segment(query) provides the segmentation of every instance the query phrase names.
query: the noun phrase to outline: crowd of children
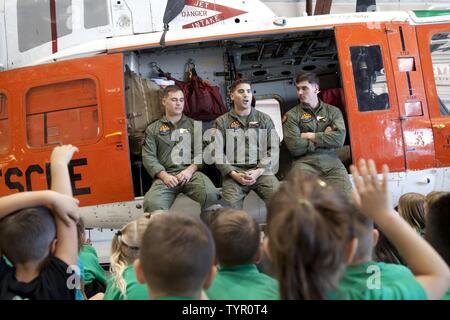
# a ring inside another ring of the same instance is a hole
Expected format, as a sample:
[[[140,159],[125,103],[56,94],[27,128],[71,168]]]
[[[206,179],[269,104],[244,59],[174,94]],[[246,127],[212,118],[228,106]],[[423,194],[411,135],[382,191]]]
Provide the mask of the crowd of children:
[[[434,192],[426,196],[410,192],[401,197],[397,212],[392,207],[387,187],[387,168],[383,167],[383,177],[379,179],[374,162],[362,160],[351,168],[355,188],[353,199],[314,175],[298,172],[290,175],[268,202],[267,224],[264,233],[251,215],[241,210],[218,206],[201,214],[199,218],[172,212],[147,213],[116,232],[112,240],[109,276],[102,268],[94,248],[87,243],[84,226],[77,213],[78,200],[73,198],[67,165],[77,148],[70,145],[55,147],[51,157],[52,190],[19,193],[0,198],[0,299],[60,300],[89,299],[121,300],[172,299],[252,300],[307,299],[383,300],[388,299],[450,299],[450,280],[449,225],[450,192]],[[263,256],[270,264],[270,275],[260,271],[259,264]]]

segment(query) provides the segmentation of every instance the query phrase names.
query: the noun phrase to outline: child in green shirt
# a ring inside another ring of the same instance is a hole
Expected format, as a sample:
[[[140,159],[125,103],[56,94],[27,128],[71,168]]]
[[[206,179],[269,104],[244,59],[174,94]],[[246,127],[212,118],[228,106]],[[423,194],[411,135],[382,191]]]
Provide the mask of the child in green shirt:
[[[296,170],[291,173],[271,199],[268,205],[267,226],[267,237],[264,243],[267,254],[271,262],[274,275],[279,280],[281,300],[296,300],[325,299],[328,291],[334,288],[344,268],[348,255],[347,248],[352,239],[351,228],[351,217],[350,213],[354,207],[347,196],[340,190],[333,188],[315,175]]]
[[[213,262],[215,250],[214,243],[210,232],[200,219],[185,215],[172,213],[152,215],[142,240],[142,247],[139,258],[134,264],[137,277],[140,283],[146,283],[150,299],[201,299],[202,289],[207,289],[210,285],[215,273]]]
[[[205,292],[210,299],[221,300],[272,300],[279,299],[279,293],[278,282],[274,279],[258,271],[256,265],[261,257],[261,232],[259,226],[253,217],[246,212],[240,210],[230,209],[224,209],[210,222],[209,227],[212,233],[216,247],[216,259],[219,265],[217,273],[210,288]]]
[[[450,284],[450,270],[438,253],[403,219],[393,210],[390,201],[390,197],[387,187],[387,166],[383,166],[383,179],[379,182],[374,161],[360,160],[359,167],[351,166],[351,170],[357,191],[355,199],[359,205],[360,211],[353,211],[353,224],[355,240],[349,251],[354,253],[344,274],[338,285],[337,290],[328,297],[339,299],[365,299],[369,300],[390,299],[440,299],[447,290]],[[377,240],[378,233],[373,227],[373,220],[398,250],[405,262],[411,270],[399,265],[371,261],[373,247]]]
[[[134,261],[138,258],[142,243],[142,237],[150,220],[150,214],[145,214],[144,216],[125,225],[121,230],[117,231],[112,240],[110,263],[111,277],[104,296],[104,300],[149,300],[146,286],[138,283],[133,265]]]
[[[84,222],[81,217],[77,224],[77,228],[79,240],[79,259],[83,265],[84,275],[84,293],[88,299],[99,293],[104,293],[106,288],[107,283],[106,276],[105,272],[99,263],[97,253],[93,246],[87,243],[86,244],[85,226]]]

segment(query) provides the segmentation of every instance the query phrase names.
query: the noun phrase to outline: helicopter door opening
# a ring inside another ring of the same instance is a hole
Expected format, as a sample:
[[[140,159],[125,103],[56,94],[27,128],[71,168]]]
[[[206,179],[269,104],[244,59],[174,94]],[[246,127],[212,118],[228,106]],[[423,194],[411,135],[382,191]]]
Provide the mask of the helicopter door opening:
[[[297,74],[307,71],[316,73],[319,77],[321,90],[320,97],[324,102],[332,104],[341,109],[347,126],[347,135],[344,148],[337,151],[347,168],[352,161],[350,150],[351,129],[347,120],[347,106],[345,102],[334,29],[329,28],[320,30],[275,34],[267,34],[188,44],[162,48],[152,48],[125,53],[125,79],[129,68],[147,87],[151,81],[153,87],[156,83],[167,84],[167,79],[158,71],[161,70],[178,80],[184,81],[188,79],[187,65],[194,64],[198,75],[211,84],[219,87],[222,99],[227,108],[231,108],[231,104],[227,96],[227,91],[233,80],[240,78],[247,79],[252,83],[253,95],[256,99],[256,108],[270,116],[276,126],[278,133],[282,138],[281,118],[284,114],[298,103],[295,82]],[[126,108],[131,152],[136,141],[142,141],[146,124],[137,130],[137,123],[144,123],[155,114],[148,107],[148,103],[143,102],[139,104],[126,103]],[[143,196],[149,189],[151,181],[142,165],[139,148],[131,155],[135,196]],[[282,142],[280,152],[280,163],[278,177],[282,180],[290,170],[291,156]],[[221,187],[221,176],[214,167],[206,166],[207,174],[217,187]],[[213,126],[213,121],[203,123],[204,130]],[[125,96],[131,92],[128,79]],[[149,95],[144,94],[145,89],[141,92],[150,101]]]

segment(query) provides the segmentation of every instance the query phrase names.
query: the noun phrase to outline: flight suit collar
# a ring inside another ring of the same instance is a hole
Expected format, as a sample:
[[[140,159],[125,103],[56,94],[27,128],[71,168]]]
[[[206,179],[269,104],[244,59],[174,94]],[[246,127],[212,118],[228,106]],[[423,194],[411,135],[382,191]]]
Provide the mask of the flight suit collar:
[[[317,114],[321,112],[325,105],[325,103],[321,100],[319,98],[319,103],[318,107],[314,108],[314,109],[309,106],[309,105],[302,103],[299,104],[300,109],[301,109],[304,111],[308,111],[316,115]]]
[[[167,124],[170,128],[175,129],[175,125],[169,120],[167,119],[165,115],[164,114],[160,120],[162,123]],[[176,127],[180,127],[180,125],[184,123],[187,119],[187,118],[183,113],[182,116],[178,122],[178,126]]]
[[[255,121],[256,113],[256,112],[254,108],[255,107],[251,107],[251,111],[249,115],[248,116],[247,120],[248,123],[253,122]],[[246,125],[242,123],[240,119],[240,116],[235,113],[234,108],[230,110],[230,113],[229,113],[232,118],[240,122],[242,126],[246,127],[244,126]]]

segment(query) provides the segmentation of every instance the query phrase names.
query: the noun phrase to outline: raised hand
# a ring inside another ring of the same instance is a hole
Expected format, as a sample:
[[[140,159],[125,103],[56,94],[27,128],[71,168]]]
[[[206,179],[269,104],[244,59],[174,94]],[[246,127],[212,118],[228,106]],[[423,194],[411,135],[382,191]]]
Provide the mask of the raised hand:
[[[358,167],[353,164],[350,168],[356,188],[356,193],[354,196],[355,202],[360,204],[361,210],[375,220],[380,215],[391,212],[393,210],[391,204],[390,197],[387,185],[387,179],[389,170],[387,165],[383,165],[382,171],[383,175],[381,180],[378,178],[375,163],[373,160],[366,161],[364,158],[359,161]]]
[[[51,163],[53,164],[62,163],[66,165],[69,163],[74,153],[79,151],[78,148],[69,144],[69,145],[58,146],[54,148],[52,153],[51,156]]]

